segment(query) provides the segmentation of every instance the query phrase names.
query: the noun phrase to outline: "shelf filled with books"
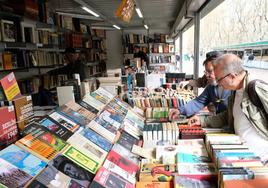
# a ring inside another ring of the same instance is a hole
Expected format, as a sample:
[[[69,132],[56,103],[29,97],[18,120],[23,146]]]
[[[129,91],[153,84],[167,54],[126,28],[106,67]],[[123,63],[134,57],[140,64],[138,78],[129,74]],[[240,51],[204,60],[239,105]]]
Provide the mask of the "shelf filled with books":
[[[151,70],[157,72],[168,72],[168,68],[167,67],[172,63],[176,63],[175,52],[174,40],[169,38],[168,35],[162,34],[154,34],[149,40],[149,62],[150,62],[149,66],[149,70]]]
[[[106,47],[106,34],[104,30],[98,30],[92,29],[88,26],[80,22],[80,19],[70,17],[56,14],[48,11],[48,1],[21,1],[20,8],[16,5],[19,3],[12,0],[5,3],[1,3],[0,10],[0,72],[5,72],[16,71],[15,74],[19,71],[30,72],[26,79],[18,80],[19,84],[22,88],[23,93],[27,91],[31,91],[35,92],[37,86],[33,86],[34,89],[24,89],[27,88],[31,88],[30,84],[42,83],[42,80],[49,80],[53,83],[58,83],[63,79],[51,77],[47,79],[42,76],[39,79],[37,75],[42,75],[47,70],[59,67],[63,65],[63,55],[62,53],[66,47],[72,47],[79,51],[81,60],[89,64],[90,74],[92,77],[104,75],[106,72],[106,62],[107,58]],[[95,64],[91,64],[91,62],[99,62]],[[58,84],[51,84],[53,87]],[[31,74],[33,78],[29,78]],[[45,85],[51,85],[49,83]]]

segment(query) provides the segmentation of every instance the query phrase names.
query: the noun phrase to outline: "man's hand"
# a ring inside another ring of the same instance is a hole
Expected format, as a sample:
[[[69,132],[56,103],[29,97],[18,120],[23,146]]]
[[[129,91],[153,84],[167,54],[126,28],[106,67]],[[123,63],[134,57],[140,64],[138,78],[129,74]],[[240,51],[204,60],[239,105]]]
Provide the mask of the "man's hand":
[[[169,112],[169,120],[178,119],[180,114],[179,110],[177,109],[170,109]]]
[[[185,88],[184,87],[189,84],[189,81],[181,81],[179,84],[180,89],[181,88]]]
[[[188,125],[191,126],[197,125],[201,125],[201,122],[199,116],[196,115],[192,117],[188,120]]]

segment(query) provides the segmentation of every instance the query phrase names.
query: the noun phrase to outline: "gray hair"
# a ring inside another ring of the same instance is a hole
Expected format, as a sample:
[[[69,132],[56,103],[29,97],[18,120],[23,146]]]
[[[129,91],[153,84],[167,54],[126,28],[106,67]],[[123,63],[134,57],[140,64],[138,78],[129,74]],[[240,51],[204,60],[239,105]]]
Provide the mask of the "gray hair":
[[[243,71],[244,71],[243,64],[242,60],[237,56],[233,54],[225,54],[216,59],[213,63],[214,66],[220,64],[222,64],[222,68],[225,75],[230,73],[239,74]]]

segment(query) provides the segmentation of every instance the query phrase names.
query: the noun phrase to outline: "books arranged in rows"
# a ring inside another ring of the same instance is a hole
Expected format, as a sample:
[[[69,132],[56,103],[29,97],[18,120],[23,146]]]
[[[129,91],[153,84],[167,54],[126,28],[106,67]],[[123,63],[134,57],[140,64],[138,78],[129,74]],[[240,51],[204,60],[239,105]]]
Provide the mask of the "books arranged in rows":
[[[154,34],[152,38],[151,36],[149,39],[149,43],[172,43],[175,41],[170,37],[168,36],[170,35],[162,34]]]
[[[144,35],[140,34],[142,35],[134,34],[128,34],[124,35],[124,42],[127,44],[134,44],[134,43],[138,44],[142,44],[146,43],[144,44],[148,43],[148,37]]]
[[[135,187],[136,179],[136,175],[139,170],[139,156],[131,152],[133,145],[141,146],[140,136],[142,132],[144,124],[144,118],[137,114],[125,103],[101,88],[90,94],[87,94],[81,103],[70,102],[53,110],[38,122],[32,122],[26,126],[23,132],[23,137],[16,142],[16,145],[11,145],[4,150],[0,151],[0,160],[3,157],[7,164],[1,161],[0,172],[0,183],[9,187],[21,187],[26,185],[28,187],[87,187],[104,186],[127,187]],[[12,175],[11,182],[7,179]],[[13,174],[14,171],[20,178]],[[14,177],[17,181],[12,181]],[[101,108],[98,104],[102,104]]]
[[[150,53],[174,53],[175,48],[174,44],[150,44]]]
[[[183,125],[179,125],[178,128],[179,128],[180,136],[181,139],[203,139],[205,137],[205,133],[206,131],[202,128],[199,126],[193,126]]]
[[[140,44],[135,44],[128,43],[124,44],[124,53],[127,54],[133,54],[138,52],[135,52],[135,48],[139,48],[140,50],[141,51],[142,51],[147,54],[149,52],[147,44],[142,43]]]
[[[151,143],[155,143],[159,141],[166,141],[170,143],[175,145],[176,144],[178,139],[179,139],[179,131],[178,127],[176,123],[171,123],[167,122],[169,123],[150,123],[144,126],[143,133],[143,147],[146,147],[147,145],[152,147]]]
[[[166,121],[168,120],[169,110],[169,108],[165,107],[156,107],[152,108],[146,108],[145,110],[145,114],[146,120],[159,120],[159,122]]]
[[[164,64],[171,63],[175,63],[176,61],[175,55],[169,55],[171,56],[163,55],[154,55],[149,57],[150,65],[151,66],[157,64]]]

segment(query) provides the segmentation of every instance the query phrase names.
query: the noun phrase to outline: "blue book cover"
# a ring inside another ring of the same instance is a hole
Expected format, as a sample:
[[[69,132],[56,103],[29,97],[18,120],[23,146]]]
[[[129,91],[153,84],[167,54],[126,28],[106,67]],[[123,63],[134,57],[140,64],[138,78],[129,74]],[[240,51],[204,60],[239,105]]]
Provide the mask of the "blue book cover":
[[[93,131],[89,128],[87,128],[83,130],[80,134],[84,136],[84,137],[88,139],[103,149],[108,152],[110,151],[113,145],[112,143],[111,143],[100,135]]]
[[[36,157],[30,153],[20,148],[13,144],[3,150],[0,151],[0,158],[1,158],[7,161],[28,174],[29,174],[32,176],[34,176],[38,174],[46,165],[46,163],[40,159]]]
[[[211,159],[207,156],[201,156],[195,155],[188,153],[184,153],[180,152],[178,153],[177,154],[177,163],[202,163],[211,162]]]

